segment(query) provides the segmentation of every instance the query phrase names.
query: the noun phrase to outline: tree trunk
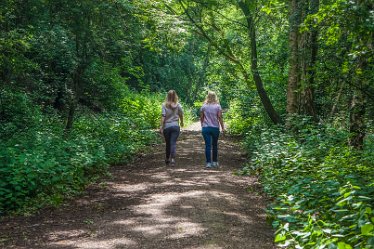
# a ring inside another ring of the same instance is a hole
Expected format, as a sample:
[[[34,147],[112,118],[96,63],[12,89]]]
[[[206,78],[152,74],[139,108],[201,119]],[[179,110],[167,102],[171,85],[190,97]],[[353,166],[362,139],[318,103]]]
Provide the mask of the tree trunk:
[[[198,93],[206,80],[207,69],[208,69],[210,62],[209,60],[211,52],[211,46],[209,42],[208,45],[207,51],[205,54],[205,56],[202,67],[199,73],[199,76],[197,80],[196,85],[193,90],[192,99],[191,97],[192,102],[195,102],[198,95]]]
[[[70,89],[69,98],[69,107],[67,119],[65,128],[65,132],[69,132],[73,127],[74,117],[77,104],[79,98],[78,91],[79,84],[81,77],[81,68],[78,64],[78,66],[76,70],[73,75],[72,84],[72,88]]]
[[[343,90],[345,86],[344,82],[339,80],[340,84],[341,84],[339,89],[338,92],[337,97],[335,99],[333,106],[329,115],[330,118],[332,118],[337,110],[337,108],[341,98]]]
[[[301,78],[300,85],[301,83],[300,106],[300,112],[309,116],[312,116],[316,121],[317,117],[317,114],[314,101],[314,87],[315,67],[317,56],[318,49],[318,45],[317,41],[318,33],[317,29],[311,26],[310,31],[306,32],[300,35],[299,45],[300,51],[300,66]],[[319,0],[310,0],[310,2],[306,1],[301,3],[303,6],[301,14],[301,21],[305,19],[307,15],[317,13],[319,8]]]
[[[354,85],[353,95],[350,108],[350,137],[349,144],[355,148],[362,150],[364,145],[364,139],[366,134],[365,117],[365,96],[364,89],[368,84],[366,76],[366,72],[368,71],[368,57],[364,54],[360,54],[357,59],[358,64],[356,69],[354,73],[353,81]],[[360,5],[362,4],[362,0],[357,0],[357,4]],[[359,37],[359,42],[364,42]],[[367,45],[370,47],[371,43]]]
[[[248,1],[244,2],[245,1],[239,1],[238,3],[246,18],[247,23],[248,27],[248,35],[250,40],[251,54],[251,71],[256,88],[260,98],[265,110],[270,118],[273,122],[273,123],[277,124],[281,123],[281,118],[275,110],[269,98],[265,89],[260,75],[258,70],[257,57],[256,31],[254,23],[252,14],[250,10],[250,6]],[[245,76],[247,78],[249,77]]]
[[[257,91],[259,95],[264,108],[268,115],[271,120],[276,124],[281,123],[281,118],[275,110],[263,86],[262,80],[258,71],[257,59],[256,36],[255,26],[253,22],[253,18],[248,0],[242,0],[238,2],[239,7],[243,12],[246,17],[246,19],[248,26],[248,35],[250,40],[251,52],[251,70]],[[198,28],[199,34],[206,38],[211,45],[216,48],[218,53],[224,56],[229,60],[239,66],[242,73],[247,83],[249,84],[249,79],[248,72],[240,61],[240,60],[236,58],[229,46],[226,44],[225,48],[223,48],[219,45],[207,34],[202,26],[194,20],[185,7],[182,0],[178,0],[185,13],[191,22]]]
[[[355,90],[354,93],[351,103],[350,110],[350,137],[349,144],[355,148],[358,149],[363,149],[364,140],[365,134],[365,123],[364,119],[365,113],[365,99],[361,90]]]
[[[91,38],[89,34],[90,32],[91,20],[89,14],[79,19],[76,20],[75,35],[75,50],[78,63],[76,68],[72,76],[72,83],[70,91],[71,91],[70,96],[69,109],[65,131],[69,131],[73,128],[74,116],[76,108],[80,99],[83,86],[83,76],[86,69],[88,65],[89,59],[89,43]]]
[[[291,116],[298,113],[298,105],[299,107],[298,98],[299,81],[298,54],[298,30],[300,22],[300,13],[298,5],[298,0],[291,0],[290,4],[290,8],[289,13],[290,11],[289,21],[290,25],[289,38],[289,47],[290,51],[289,62],[288,83],[287,90],[287,104],[286,109],[288,116]]]
[[[74,100],[71,100],[71,103],[70,103],[68,115],[65,129],[65,132],[70,132],[73,127],[74,117],[75,113],[76,105]]]

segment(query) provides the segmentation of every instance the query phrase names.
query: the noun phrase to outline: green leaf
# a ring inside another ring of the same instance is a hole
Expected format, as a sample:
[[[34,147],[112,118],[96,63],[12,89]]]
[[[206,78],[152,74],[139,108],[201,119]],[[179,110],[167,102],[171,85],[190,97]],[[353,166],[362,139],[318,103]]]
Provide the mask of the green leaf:
[[[366,235],[367,236],[372,235],[371,232],[373,231],[374,227],[374,225],[372,224],[366,224],[362,226],[361,229],[361,233],[362,235]]]
[[[352,249],[352,245],[351,247],[350,245],[345,243],[346,242],[339,242],[338,245],[338,249]]]
[[[286,236],[283,234],[277,234],[275,238],[275,241],[276,243],[281,242],[285,240],[286,240]]]
[[[365,214],[369,214],[369,216],[372,212],[372,209],[370,207],[366,207],[365,212]]]

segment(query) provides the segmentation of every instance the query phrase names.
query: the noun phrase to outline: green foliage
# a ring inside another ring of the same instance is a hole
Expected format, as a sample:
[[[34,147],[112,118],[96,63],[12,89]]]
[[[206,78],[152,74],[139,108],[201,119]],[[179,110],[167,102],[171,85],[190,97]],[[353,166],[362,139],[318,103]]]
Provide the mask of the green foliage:
[[[267,211],[276,230],[275,241],[283,248],[373,248],[374,234],[374,214],[373,210],[374,202],[374,188],[373,161],[362,154],[352,150],[344,144],[348,136],[346,132],[329,127],[315,127],[306,123],[297,129],[297,135],[286,133],[282,130],[275,128],[262,130],[260,136],[248,136],[246,143],[251,148],[255,147],[251,161],[251,165],[245,168],[244,172],[255,172],[259,174],[266,193],[274,198],[274,202]]]
[[[161,114],[161,107],[163,100],[164,96],[159,95],[153,95],[144,91],[142,95],[136,94],[128,94],[126,98],[121,102],[121,108],[124,114],[128,117],[133,120],[137,120],[136,125],[140,125],[143,127],[132,127],[135,128],[142,128],[142,129],[146,128],[150,129],[151,128],[155,128],[159,127]]]
[[[9,138],[17,132],[26,130],[36,125],[40,121],[41,117],[41,113],[38,108],[34,108],[32,102],[29,97],[25,92],[13,91],[6,89],[0,89],[0,133],[3,139]]]
[[[2,110],[0,132],[1,136],[0,151],[0,208],[0,215],[9,212],[27,207],[36,208],[46,205],[57,205],[65,198],[78,192],[86,185],[107,172],[109,165],[128,162],[134,154],[148,144],[160,142],[154,130],[159,127],[161,112],[161,106],[165,96],[144,92],[140,94],[124,90],[122,99],[118,100],[120,111],[96,114],[86,109],[80,109],[73,129],[69,134],[65,134],[63,124],[58,116],[52,113],[42,113],[39,106],[33,105],[30,96],[25,93],[19,93],[3,90],[0,95]],[[190,123],[193,118],[192,112],[188,106],[184,106],[186,124]],[[110,77],[106,80],[115,80]]]
[[[85,72],[84,77],[85,81],[90,82],[89,86],[82,89],[83,93],[81,97],[81,102],[82,100],[90,107],[98,107],[104,110],[114,110],[118,111],[120,109],[119,107],[122,103],[124,98],[125,98],[130,94],[125,94],[128,92],[128,88],[125,84],[125,79],[120,76],[119,69],[113,67],[108,63],[102,62],[104,61],[97,60],[90,65]]]
[[[234,134],[242,134],[242,132],[249,129],[254,125],[255,121],[255,117],[248,117],[246,118],[242,115],[246,112],[245,111],[242,107],[241,103],[237,100],[233,100],[230,104],[230,108],[226,116],[228,118],[228,122],[227,123],[230,128],[230,132]]]
[[[122,112],[129,118],[138,121],[131,126],[136,129],[157,129],[160,125],[161,107],[166,95],[156,94],[152,94],[148,92],[143,91],[141,94],[127,93],[126,98],[124,98],[120,106],[121,106]],[[197,118],[192,108],[185,104],[181,103],[184,113],[184,120],[185,126],[189,124]]]
[[[1,131],[2,137],[0,147],[0,176],[2,180],[0,184],[0,214],[28,206],[37,207],[48,204],[58,204],[64,198],[79,191],[88,183],[107,171],[108,164],[127,162],[132,155],[147,144],[158,142],[156,134],[150,129],[158,126],[160,116],[156,117],[154,111],[160,109],[161,103],[159,97],[148,94],[148,98],[133,93],[122,100],[123,106],[127,108],[123,113],[89,114],[84,112],[77,118],[75,128],[67,137],[64,133],[64,128],[58,117],[50,114],[42,114],[38,106],[32,105],[30,99],[27,94],[2,91],[2,103],[12,102],[17,104],[14,109],[10,109],[12,105],[2,105],[2,116]],[[136,109],[133,105],[125,105],[130,98],[137,103],[145,103],[145,107]],[[155,104],[151,99],[159,101]]]
[[[158,127],[162,103],[166,94],[155,94],[175,88],[183,103],[186,125],[197,116],[207,89],[217,91],[223,108],[230,107],[225,116],[231,133],[246,135],[245,148],[253,154],[251,161],[241,172],[260,174],[266,192],[275,199],[269,213],[277,230],[275,241],[291,248],[373,248],[373,178],[374,140],[371,121],[374,111],[371,101],[367,101],[367,133],[365,148],[362,152],[353,151],[345,145],[349,137],[346,131],[350,113],[347,103],[352,100],[352,92],[359,90],[365,93],[368,100],[373,99],[373,57],[372,48],[373,26],[372,4],[369,0],[357,1],[332,0],[319,2],[319,11],[311,16],[303,11],[299,37],[314,29],[318,32],[315,69],[299,65],[311,71],[311,88],[318,118],[331,123],[325,126],[311,125],[311,119],[297,117],[291,121],[292,134],[278,128],[262,129],[270,123],[259,99],[251,72],[251,43],[248,37],[249,27],[237,1],[111,1],[85,0],[79,1],[32,0],[28,1],[2,1],[0,12],[0,215],[30,205],[58,204],[66,197],[82,189],[86,184],[107,171],[108,165],[126,161],[146,144],[158,142],[152,130]],[[276,0],[266,1],[246,1],[254,16],[259,73],[266,91],[277,112],[282,115],[286,112],[289,45],[288,3]],[[69,133],[65,133],[66,120],[70,112],[73,125]],[[305,85],[296,90],[301,104]],[[304,50],[308,37],[300,39],[300,50]],[[299,62],[311,60],[312,55],[308,55]],[[197,25],[191,25],[190,18],[194,19]],[[194,105],[192,110],[185,104]]]
[[[109,164],[126,161],[146,144],[158,142],[152,129],[159,127],[161,106],[165,96],[151,92],[175,89],[183,100],[192,102],[196,92],[200,90],[196,83],[204,84],[204,75],[194,76],[204,69],[194,58],[206,44],[195,40],[183,23],[176,24],[178,16],[168,15],[150,1],[141,2],[115,1],[110,2],[96,1],[54,1],[33,0],[29,1],[2,1],[0,11],[0,201],[0,214],[30,205],[47,202],[58,203],[66,196],[73,194],[106,170]],[[184,105],[186,125],[194,118],[188,107]],[[64,128],[69,122],[69,132]]]
[[[229,109],[225,116],[230,133],[240,135],[244,135],[249,130],[255,131],[264,125],[266,121],[266,115],[256,95],[252,92],[247,91],[243,91],[243,92],[234,97],[231,101],[229,105]]]

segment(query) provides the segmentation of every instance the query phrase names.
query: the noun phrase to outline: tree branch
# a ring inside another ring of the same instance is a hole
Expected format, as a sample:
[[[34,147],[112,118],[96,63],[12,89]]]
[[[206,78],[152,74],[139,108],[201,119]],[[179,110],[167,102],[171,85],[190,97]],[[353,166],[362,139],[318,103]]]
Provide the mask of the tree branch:
[[[212,46],[216,48],[219,54],[221,54],[231,61],[236,64],[241,64],[239,60],[235,57],[230,48],[226,47],[226,51],[209,36],[201,25],[198,24],[189,13],[187,9],[184,5],[182,1],[183,0],[178,0],[185,13],[188,18],[194,25],[198,30],[199,31],[198,34],[202,35]]]

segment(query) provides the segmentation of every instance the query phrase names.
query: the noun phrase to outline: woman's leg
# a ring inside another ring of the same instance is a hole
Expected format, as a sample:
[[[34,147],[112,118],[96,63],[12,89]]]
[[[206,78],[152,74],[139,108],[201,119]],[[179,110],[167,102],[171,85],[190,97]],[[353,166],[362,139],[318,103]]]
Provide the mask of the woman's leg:
[[[170,155],[171,159],[175,159],[176,153],[176,146],[177,140],[179,136],[180,132],[180,127],[178,126],[174,126],[176,127],[170,127],[171,130],[170,135]]]
[[[165,162],[168,163],[169,163],[170,157],[171,145],[170,140],[171,132],[170,128],[165,128],[163,132],[165,140],[166,145],[165,158]]]
[[[202,129],[202,133],[205,143],[205,151],[206,161],[207,163],[211,163],[211,135],[209,129],[209,127],[203,127]]]
[[[220,133],[219,128],[210,128],[212,129],[211,133],[212,135],[212,139],[213,155],[213,162],[218,162],[218,140]]]

